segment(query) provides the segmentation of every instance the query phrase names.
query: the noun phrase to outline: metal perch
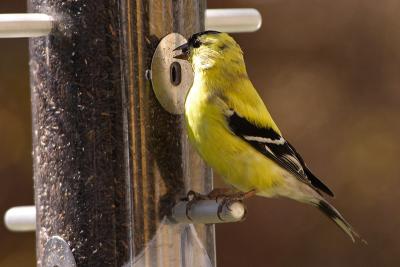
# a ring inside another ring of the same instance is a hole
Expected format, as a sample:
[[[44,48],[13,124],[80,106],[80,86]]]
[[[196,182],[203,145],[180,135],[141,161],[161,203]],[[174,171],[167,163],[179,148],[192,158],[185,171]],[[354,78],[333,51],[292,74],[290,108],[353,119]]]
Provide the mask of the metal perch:
[[[172,211],[171,219],[176,222],[183,223],[194,223],[213,224],[218,223],[237,222],[245,219],[246,209],[242,202],[238,201],[223,204],[214,200],[199,200],[194,203],[188,210],[188,214],[186,214],[187,206],[189,202],[185,201],[178,202],[174,207]],[[219,213],[219,209],[220,205],[223,205],[220,214]]]

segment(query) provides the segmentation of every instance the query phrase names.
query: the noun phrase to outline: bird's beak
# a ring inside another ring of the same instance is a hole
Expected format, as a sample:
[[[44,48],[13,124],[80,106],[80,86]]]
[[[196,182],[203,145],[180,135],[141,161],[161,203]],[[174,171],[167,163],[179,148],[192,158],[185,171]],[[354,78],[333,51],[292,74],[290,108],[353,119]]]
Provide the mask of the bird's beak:
[[[189,47],[188,43],[186,43],[179,46],[172,51],[176,52],[175,51],[177,52],[174,58],[178,59],[187,60],[189,56]]]

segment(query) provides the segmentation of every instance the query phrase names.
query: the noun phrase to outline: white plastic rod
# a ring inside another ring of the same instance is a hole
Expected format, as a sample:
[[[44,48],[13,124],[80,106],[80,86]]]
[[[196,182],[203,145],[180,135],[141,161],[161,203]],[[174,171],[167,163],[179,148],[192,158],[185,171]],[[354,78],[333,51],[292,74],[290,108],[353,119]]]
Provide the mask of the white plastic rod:
[[[237,201],[223,205],[223,206],[219,215],[218,212],[221,203],[214,200],[199,200],[192,205],[188,211],[189,218],[186,213],[188,201],[184,201],[178,202],[173,209],[171,219],[177,223],[200,223],[205,224],[220,223],[237,222],[243,220],[246,213],[246,209],[242,202]],[[18,207],[13,207],[6,211],[4,218],[5,226],[11,231],[19,232],[34,231],[36,230],[36,211],[35,206],[20,206]]]
[[[262,23],[262,19],[261,15],[258,10],[251,8],[236,8],[232,9],[207,9],[205,19],[205,28],[208,30],[214,30],[218,31],[231,33],[252,32],[256,31],[260,28]]]
[[[0,38],[9,38],[32,37],[37,37],[47,35],[51,31],[53,23],[53,18],[49,15],[37,13],[24,13],[20,14],[0,14]]]
[[[36,211],[35,206],[20,206],[18,207],[14,207],[7,210],[4,216],[4,219],[5,225],[9,230],[19,232],[31,231],[35,231],[36,223]]]
[[[184,201],[178,202],[173,208],[171,217],[172,221],[179,223],[191,223],[198,224],[196,223],[207,224],[235,222],[240,221],[244,219],[246,213],[246,209],[242,202],[236,201],[229,204],[223,204],[214,200],[199,200],[192,204],[186,213],[188,202]],[[220,205],[223,205],[220,214],[219,209]]]
[[[261,28],[262,18],[258,10],[251,8],[236,8],[234,9],[207,9],[205,19],[205,28],[208,30],[215,30],[223,32],[235,33],[246,32],[254,32]],[[50,32],[53,26],[54,19],[50,16],[46,14],[34,13],[22,13],[20,14],[0,14],[0,38],[38,37],[46,35]]]

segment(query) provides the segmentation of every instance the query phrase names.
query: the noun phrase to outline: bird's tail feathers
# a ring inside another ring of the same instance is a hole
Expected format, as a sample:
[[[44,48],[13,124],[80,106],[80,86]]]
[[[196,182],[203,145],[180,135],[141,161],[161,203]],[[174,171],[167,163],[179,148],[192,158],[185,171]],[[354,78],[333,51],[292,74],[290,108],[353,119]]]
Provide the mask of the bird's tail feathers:
[[[360,236],[344,218],[332,205],[325,200],[321,199],[320,199],[313,203],[313,204],[317,206],[319,209],[321,211],[331,219],[331,220],[335,222],[337,226],[343,230],[351,239],[354,243],[356,239],[363,241],[362,242],[366,244],[368,243],[360,237]]]

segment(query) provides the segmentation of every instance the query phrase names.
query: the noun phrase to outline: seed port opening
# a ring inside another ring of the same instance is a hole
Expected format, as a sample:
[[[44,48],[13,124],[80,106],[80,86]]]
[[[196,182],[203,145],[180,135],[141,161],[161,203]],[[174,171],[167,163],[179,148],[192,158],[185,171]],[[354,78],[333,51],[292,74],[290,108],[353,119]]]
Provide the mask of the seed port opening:
[[[170,66],[170,80],[172,85],[177,86],[181,83],[182,77],[182,70],[181,65],[177,62],[173,62]]]

